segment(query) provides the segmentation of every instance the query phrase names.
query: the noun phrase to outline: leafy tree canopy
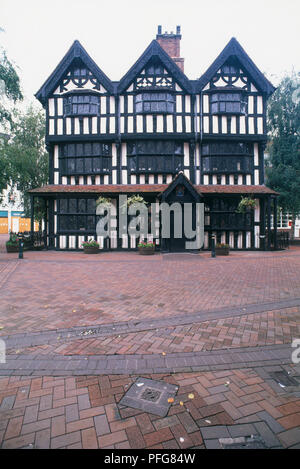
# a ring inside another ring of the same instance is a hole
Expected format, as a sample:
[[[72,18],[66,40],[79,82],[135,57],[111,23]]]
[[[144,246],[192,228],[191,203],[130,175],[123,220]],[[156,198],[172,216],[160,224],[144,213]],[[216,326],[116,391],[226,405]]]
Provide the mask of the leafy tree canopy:
[[[269,158],[266,164],[267,185],[280,193],[279,204],[283,209],[288,211],[295,217],[300,211],[300,102],[300,74],[293,73],[289,76],[285,76],[281,81],[278,87],[268,102],[268,109],[267,120],[269,132],[269,141],[268,146]]]
[[[30,213],[30,198],[26,191],[39,187],[47,183],[48,179],[48,155],[45,149],[44,137],[45,135],[45,119],[41,111],[37,111],[31,107],[24,113],[15,110],[10,139],[2,142],[2,149],[8,169],[12,190],[17,189],[21,192],[25,213],[28,217]],[[40,204],[40,210],[37,206],[36,216],[42,216],[42,204]]]
[[[0,96],[5,96],[10,102],[15,103],[23,99],[23,97],[20,86],[20,80],[15,68],[9,59],[8,59],[5,51],[0,49]],[[3,98],[0,101],[0,123],[4,124],[8,122],[11,123],[12,115],[7,105],[3,104]]]

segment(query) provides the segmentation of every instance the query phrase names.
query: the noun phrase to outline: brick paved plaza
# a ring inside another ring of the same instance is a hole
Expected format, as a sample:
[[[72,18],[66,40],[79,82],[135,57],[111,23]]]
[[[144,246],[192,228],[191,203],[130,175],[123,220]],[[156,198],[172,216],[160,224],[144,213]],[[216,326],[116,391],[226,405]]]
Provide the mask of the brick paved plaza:
[[[252,435],[266,448],[300,448],[300,366],[292,363],[292,341],[300,337],[300,248],[293,247],[285,252],[232,252],[229,257],[210,258],[210,253],[139,256],[136,252],[110,253],[88,256],[78,252],[25,252],[23,261],[15,254],[0,253],[0,337],[6,344],[6,363],[0,363],[0,448],[152,448],[161,449],[184,448],[220,448]],[[178,389],[167,415],[163,417],[118,403],[139,376],[176,385]]]

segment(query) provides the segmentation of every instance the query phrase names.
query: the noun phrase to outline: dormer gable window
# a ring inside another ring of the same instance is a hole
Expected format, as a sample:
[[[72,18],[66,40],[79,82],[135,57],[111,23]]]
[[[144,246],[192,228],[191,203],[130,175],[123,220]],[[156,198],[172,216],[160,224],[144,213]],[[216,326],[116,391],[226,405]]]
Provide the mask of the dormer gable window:
[[[175,109],[175,98],[173,94],[165,92],[161,93],[151,92],[146,93],[140,93],[136,94],[135,99],[135,109],[137,113],[174,113]]]
[[[64,116],[96,116],[100,114],[100,97],[96,95],[90,94],[79,94],[75,94],[69,95],[64,98]]]
[[[247,110],[247,97],[244,92],[238,91],[225,91],[221,90],[212,93],[210,97],[211,109],[211,114],[246,114]]]

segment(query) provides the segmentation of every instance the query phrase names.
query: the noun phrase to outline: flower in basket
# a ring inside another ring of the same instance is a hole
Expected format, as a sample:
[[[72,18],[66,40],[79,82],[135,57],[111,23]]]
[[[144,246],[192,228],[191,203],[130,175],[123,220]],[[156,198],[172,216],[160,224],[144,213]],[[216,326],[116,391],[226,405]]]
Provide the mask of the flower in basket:
[[[9,239],[6,243],[7,246],[17,246],[19,242],[19,239],[18,234],[14,233],[11,232],[10,235]]]
[[[82,243],[81,247],[86,248],[91,247],[95,248],[99,248],[99,243],[93,239],[91,239]]]
[[[217,245],[216,243],[216,248],[227,249],[230,247],[229,244],[222,243],[218,243]]]
[[[143,241],[139,243],[138,246],[139,247],[143,247],[147,248],[154,247],[155,245],[155,243],[151,241]]]
[[[110,208],[111,202],[111,198],[107,198],[107,197],[100,196],[96,201],[96,205],[97,207],[100,206],[107,208]]]
[[[237,208],[237,213],[244,213],[248,210],[253,210],[255,207],[256,203],[254,198],[250,197],[242,197]]]

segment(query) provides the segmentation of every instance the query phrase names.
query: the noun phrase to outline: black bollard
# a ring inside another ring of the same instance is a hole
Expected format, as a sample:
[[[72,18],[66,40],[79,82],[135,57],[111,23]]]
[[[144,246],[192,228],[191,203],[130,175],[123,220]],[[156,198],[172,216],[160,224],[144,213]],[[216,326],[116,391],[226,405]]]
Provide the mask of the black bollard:
[[[216,257],[215,246],[215,238],[216,237],[212,236],[211,241],[211,257],[215,258]]]
[[[19,239],[19,259],[23,259],[23,240]]]

